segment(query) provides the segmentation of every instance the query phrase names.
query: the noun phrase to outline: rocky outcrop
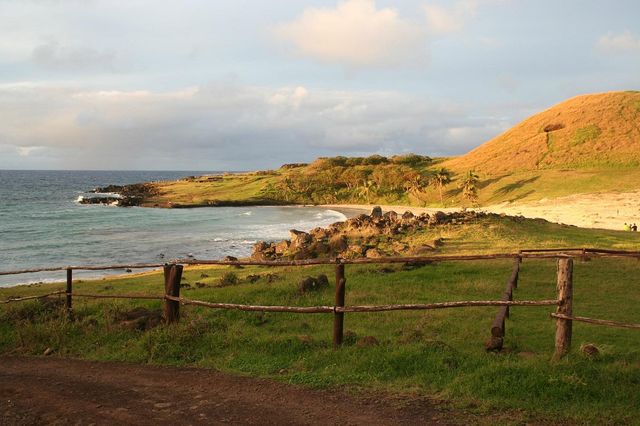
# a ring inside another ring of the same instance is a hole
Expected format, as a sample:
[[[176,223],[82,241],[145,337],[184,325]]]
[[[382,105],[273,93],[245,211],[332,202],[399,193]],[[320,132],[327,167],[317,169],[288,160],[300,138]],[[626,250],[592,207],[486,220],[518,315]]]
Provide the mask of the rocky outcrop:
[[[416,215],[410,212],[400,215],[392,211],[383,214],[381,207],[375,207],[370,215],[362,214],[342,222],[337,222],[325,228],[316,228],[308,232],[290,230],[290,239],[271,243],[261,241],[254,245],[252,259],[259,260],[325,258],[354,258],[359,257],[376,258],[388,256],[422,256],[432,254],[438,250],[445,242],[441,239],[416,242],[409,237],[417,231],[444,225],[459,225],[487,214],[471,211],[446,214],[442,212]]]
[[[140,206],[147,198],[157,194],[157,191],[153,185],[148,183],[138,183],[140,184],[122,185],[111,185],[95,188],[90,192],[97,195],[90,197],[82,197],[77,201],[82,204],[101,204],[116,205],[122,207]],[[116,194],[119,196],[108,195],[106,194]]]

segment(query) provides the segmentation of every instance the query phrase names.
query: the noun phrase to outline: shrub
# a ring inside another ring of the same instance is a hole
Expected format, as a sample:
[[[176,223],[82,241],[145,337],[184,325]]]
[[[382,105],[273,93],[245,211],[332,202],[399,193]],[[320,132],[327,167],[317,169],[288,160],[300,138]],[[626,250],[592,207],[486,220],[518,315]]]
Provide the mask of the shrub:
[[[235,285],[239,283],[239,279],[237,275],[235,273],[231,272],[226,272],[220,277],[219,281],[219,285],[222,286],[228,286]]]

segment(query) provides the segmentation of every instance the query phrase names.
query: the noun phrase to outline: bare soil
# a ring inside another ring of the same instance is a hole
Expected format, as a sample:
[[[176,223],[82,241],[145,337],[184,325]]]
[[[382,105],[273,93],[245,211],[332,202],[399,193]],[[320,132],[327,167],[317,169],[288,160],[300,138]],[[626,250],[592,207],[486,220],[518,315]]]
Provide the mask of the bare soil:
[[[75,360],[46,357],[11,357],[1,356],[0,361],[0,424],[13,425],[52,424],[56,425],[77,424],[240,424],[336,424],[361,425],[414,424],[465,424],[478,422],[468,414],[451,410],[442,404],[422,397],[401,397],[359,392],[356,396],[345,391],[318,391],[268,380],[237,376],[206,369],[165,367]]]

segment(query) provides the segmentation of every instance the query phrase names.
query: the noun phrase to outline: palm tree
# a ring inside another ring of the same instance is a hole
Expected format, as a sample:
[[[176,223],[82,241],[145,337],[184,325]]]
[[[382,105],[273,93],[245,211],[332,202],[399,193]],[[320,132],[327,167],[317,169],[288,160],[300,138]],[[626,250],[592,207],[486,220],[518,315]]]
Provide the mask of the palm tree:
[[[463,197],[470,201],[472,204],[476,204],[478,196],[477,191],[477,185],[479,181],[479,176],[473,170],[469,170],[465,175],[459,186],[463,191]]]
[[[443,199],[443,190],[444,186],[450,183],[452,175],[450,171],[444,168],[439,168],[441,169],[436,170],[431,177],[431,181],[432,181],[434,185],[438,187],[440,196],[441,204],[444,204]]]

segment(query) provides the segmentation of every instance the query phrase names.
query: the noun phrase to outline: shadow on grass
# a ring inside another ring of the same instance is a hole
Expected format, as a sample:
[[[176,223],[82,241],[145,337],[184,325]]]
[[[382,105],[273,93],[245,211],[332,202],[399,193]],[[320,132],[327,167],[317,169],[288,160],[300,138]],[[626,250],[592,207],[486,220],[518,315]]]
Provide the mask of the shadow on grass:
[[[522,179],[510,184],[505,185],[495,191],[494,195],[506,195],[516,190],[521,188],[525,185],[536,181],[541,177],[537,176],[527,179]],[[532,192],[534,191],[529,191]]]

